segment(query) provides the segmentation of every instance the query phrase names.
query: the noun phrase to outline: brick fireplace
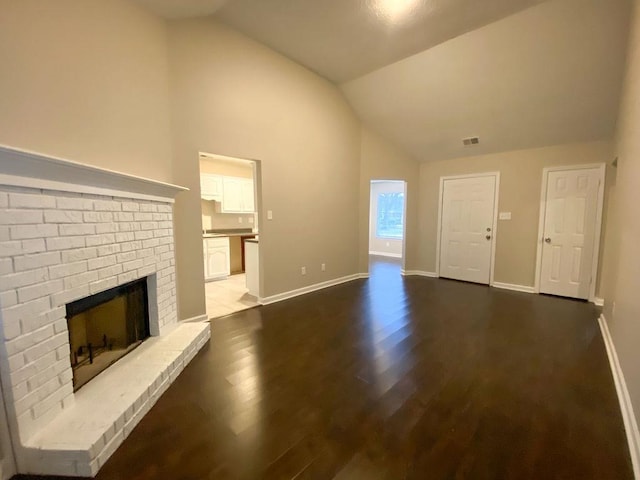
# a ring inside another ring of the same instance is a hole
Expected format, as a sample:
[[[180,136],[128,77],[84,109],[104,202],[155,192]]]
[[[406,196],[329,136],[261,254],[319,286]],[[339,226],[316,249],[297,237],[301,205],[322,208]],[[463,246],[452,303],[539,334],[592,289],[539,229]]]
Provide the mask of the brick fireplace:
[[[78,476],[93,476],[210,336],[207,324],[177,322],[173,230],[173,198],[182,188],[175,186],[8,148],[0,148],[0,317],[1,321],[0,368],[4,397],[18,472]],[[141,279],[146,283],[145,296],[150,338],[74,393],[71,350],[66,305]]]

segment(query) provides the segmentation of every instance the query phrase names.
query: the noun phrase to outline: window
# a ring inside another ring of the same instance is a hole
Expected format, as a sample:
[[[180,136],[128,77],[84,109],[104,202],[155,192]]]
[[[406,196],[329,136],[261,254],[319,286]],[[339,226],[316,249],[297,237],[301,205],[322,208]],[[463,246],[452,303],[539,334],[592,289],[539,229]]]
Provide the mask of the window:
[[[377,216],[376,227],[376,237],[382,238],[403,239],[403,224],[404,202],[404,193],[380,193],[378,196],[376,218]]]

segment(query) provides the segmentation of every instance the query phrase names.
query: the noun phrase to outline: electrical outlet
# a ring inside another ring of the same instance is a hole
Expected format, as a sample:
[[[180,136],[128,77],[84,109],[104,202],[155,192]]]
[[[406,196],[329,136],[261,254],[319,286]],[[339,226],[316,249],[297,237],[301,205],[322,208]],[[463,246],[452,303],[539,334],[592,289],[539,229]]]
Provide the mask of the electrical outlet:
[[[268,210],[267,213],[267,218],[268,220],[272,220],[273,218],[273,214],[272,210]]]
[[[304,266],[302,267],[301,268],[301,273],[302,275],[306,275],[306,267]]]
[[[327,264],[323,263],[321,265],[321,271],[326,271],[326,265]]]

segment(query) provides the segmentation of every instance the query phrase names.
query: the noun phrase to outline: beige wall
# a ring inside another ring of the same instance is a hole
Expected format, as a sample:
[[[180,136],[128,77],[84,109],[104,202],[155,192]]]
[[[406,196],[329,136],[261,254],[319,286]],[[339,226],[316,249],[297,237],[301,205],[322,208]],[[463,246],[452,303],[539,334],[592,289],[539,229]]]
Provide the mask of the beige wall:
[[[635,0],[631,34],[629,45],[627,72],[620,111],[615,152],[619,159],[611,213],[614,217],[613,226],[607,233],[608,246],[605,256],[607,263],[607,277],[616,280],[605,286],[605,314],[616,349],[636,415],[640,412],[640,360],[639,356],[640,332],[640,215],[637,210],[640,200],[640,103],[640,1]]]
[[[203,158],[201,157],[199,162],[200,168],[200,173],[204,173],[221,175],[244,178],[253,178],[253,168],[251,164],[247,163],[246,164],[229,161],[217,160],[209,158]]]
[[[204,313],[203,265],[201,248],[198,152],[259,160],[261,182],[260,245],[262,255],[263,295],[267,296],[351,274],[357,273],[358,243],[357,231],[358,215],[359,122],[335,86],[304,68],[233,30],[209,20],[183,20],[169,23],[175,176],[176,182],[194,189],[178,198],[176,233],[180,317],[185,318]],[[266,221],[266,210],[273,210],[273,220]],[[300,266],[306,266],[308,274],[301,277]],[[326,272],[320,272],[320,263],[326,263]]]
[[[364,273],[368,272],[369,230],[370,197],[369,193],[371,180],[402,180],[407,182],[406,189],[405,246],[404,250],[403,263],[405,269],[413,269],[416,262],[417,254],[419,173],[420,169],[418,162],[367,128],[362,126],[361,133],[360,178],[359,240],[360,244],[359,259],[359,272]]]
[[[0,33],[0,143],[158,180],[172,182],[168,87],[168,65],[165,22],[123,0],[98,1],[94,0],[21,0],[1,2]]]
[[[499,197],[499,211],[512,212],[512,221],[499,220],[497,227],[495,269],[494,281],[498,282],[526,286],[534,286],[542,174],[543,167],[610,162],[613,158],[609,141],[557,146],[487,155],[422,164],[420,173],[419,270],[436,272],[436,253],[439,183],[442,176],[499,171],[501,175]]]

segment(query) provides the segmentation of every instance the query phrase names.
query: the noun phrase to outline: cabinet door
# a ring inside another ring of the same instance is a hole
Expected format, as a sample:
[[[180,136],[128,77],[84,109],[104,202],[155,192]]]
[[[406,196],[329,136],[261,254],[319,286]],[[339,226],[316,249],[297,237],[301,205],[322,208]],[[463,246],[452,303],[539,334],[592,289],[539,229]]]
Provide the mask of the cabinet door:
[[[243,180],[241,184],[242,202],[242,211],[247,213],[251,213],[255,212],[254,187],[253,180]]]
[[[223,179],[220,175],[205,174],[201,174],[200,178],[201,188],[201,194],[202,198],[209,199],[214,199],[218,200],[222,198],[223,188]]]
[[[230,272],[229,251],[229,247],[215,247],[214,249],[210,249],[207,254],[209,278],[216,278],[228,276]]]
[[[222,211],[226,213],[236,213],[242,211],[242,192],[241,179],[230,177],[224,177],[223,184]]]

